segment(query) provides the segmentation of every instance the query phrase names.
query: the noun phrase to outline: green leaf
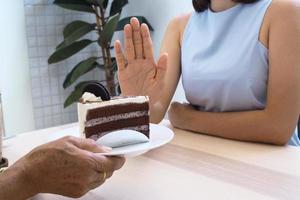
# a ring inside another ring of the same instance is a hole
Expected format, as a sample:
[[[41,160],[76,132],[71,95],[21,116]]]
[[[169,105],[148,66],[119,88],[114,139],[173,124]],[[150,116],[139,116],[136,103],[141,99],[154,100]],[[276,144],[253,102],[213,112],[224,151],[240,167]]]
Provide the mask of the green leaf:
[[[48,60],[49,65],[50,64],[57,63],[66,59],[72,56],[80,51],[92,43],[94,42],[92,41],[87,39],[72,43],[74,44],[68,45],[70,46],[62,47],[58,49],[52,54]]]
[[[65,45],[64,41],[62,42],[58,45],[57,44],[56,50],[58,50],[60,48],[65,47]]]
[[[131,17],[122,18],[124,19],[120,20],[116,29],[116,31],[123,31],[125,25],[130,23],[130,19],[133,17],[136,17],[142,25],[142,23],[143,23],[147,24],[150,30],[150,31],[154,31],[153,27],[151,25],[147,19],[145,17],[141,16],[129,16]]]
[[[65,101],[64,104],[64,108],[65,108],[71,105],[76,102],[79,102],[80,97],[81,98],[84,86],[83,84],[83,86],[76,89],[71,93]]]
[[[112,3],[110,12],[110,16],[112,16],[116,14],[121,12],[123,7],[127,4],[128,4],[128,0],[114,0]]]
[[[82,37],[91,31],[95,30],[96,24],[91,24],[83,21],[77,20],[79,21],[74,21],[67,25],[64,29],[63,33],[64,37],[64,41],[59,44],[56,48],[57,49],[68,46],[69,45],[78,39]]]
[[[63,43],[59,45],[59,48],[68,46],[77,40],[95,29],[96,24],[91,24],[86,22],[80,21],[74,21],[66,26],[63,33],[65,39]]]
[[[101,6],[102,5],[104,0],[85,0],[89,3],[90,3],[94,5]]]
[[[71,72],[67,75],[65,80],[63,84],[63,87],[66,88],[73,84],[79,77],[85,74],[90,71],[96,67],[95,63],[97,59],[97,57],[91,57],[81,62],[75,66]]]
[[[105,25],[103,31],[101,32],[100,39],[100,44],[106,44],[111,42],[112,38],[118,24],[119,18],[120,18],[120,14],[119,13],[111,17]]]
[[[81,0],[55,0],[53,3],[63,8],[71,10],[80,11],[85,12],[94,13],[94,11],[92,7],[88,2]]]
[[[63,32],[64,38],[67,38],[71,36],[72,35],[74,35],[74,32],[78,31],[82,31],[83,28],[84,30],[94,28],[92,29],[93,31],[96,25],[97,24],[91,24],[83,21],[77,20],[79,21],[74,21],[69,24],[65,27]]]
[[[108,5],[108,1],[110,0],[104,0],[103,3],[103,7],[106,9]]]

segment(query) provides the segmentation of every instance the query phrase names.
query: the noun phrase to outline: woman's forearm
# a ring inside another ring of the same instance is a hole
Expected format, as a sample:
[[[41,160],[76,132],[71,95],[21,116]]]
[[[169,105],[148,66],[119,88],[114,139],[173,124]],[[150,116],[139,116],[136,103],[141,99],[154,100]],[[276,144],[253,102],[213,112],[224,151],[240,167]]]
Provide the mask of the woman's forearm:
[[[209,133],[216,136],[244,141],[258,142],[275,144],[279,145],[283,145],[287,143],[292,133],[287,133],[286,130],[279,129],[277,125],[273,123],[270,116],[264,111],[235,112],[229,113],[219,113],[197,112],[195,111],[191,113],[192,119],[188,121],[193,123],[189,123],[189,126],[196,131],[200,132]]]
[[[292,128],[288,129],[277,120],[271,114],[264,110],[258,111],[232,112],[222,113],[202,112],[189,108],[188,109],[184,108],[181,110],[177,108],[176,112],[174,112],[178,114],[172,114],[174,108],[171,108],[171,122],[180,128],[210,135],[231,139],[243,141],[257,142],[274,144],[278,145],[282,145],[286,144],[289,140],[293,132]],[[173,117],[177,115],[179,117]]]

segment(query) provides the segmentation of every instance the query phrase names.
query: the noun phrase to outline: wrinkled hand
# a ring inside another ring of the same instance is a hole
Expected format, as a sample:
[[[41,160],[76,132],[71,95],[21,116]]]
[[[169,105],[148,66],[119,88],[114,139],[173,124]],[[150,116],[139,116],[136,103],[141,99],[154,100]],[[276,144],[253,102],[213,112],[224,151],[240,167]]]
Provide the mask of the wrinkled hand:
[[[145,95],[150,96],[150,100],[154,103],[161,97],[160,90],[161,92],[164,86],[164,79],[167,67],[167,62],[168,54],[162,54],[159,59],[157,63],[155,62],[152,42],[148,26],[145,24],[140,25],[140,24],[137,18],[132,18],[130,24],[128,24],[124,27],[125,45],[125,50],[123,54],[120,41],[116,41],[115,46],[115,50],[118,67],[118,76],[122,93],[122,95],[128,96],[132,96]]]
[[[173,102],[170,107],[168,113],[169,119],[172,125],[173,126],[177,128],[189,130],[189,126],[188,123],[192,120],[190,115],[191,113],[191,112],[195,111],[195,108],[189,104],[184,103],[184,104],[179,103],[177,102]]]
[[[98,153],[107,152],[106,148],[98,146],[93,140],[71,137],[66,137],[59,140],[38,147],[21,159],[15,164],[21,166],[27,178],[27,183],[32,185],[35,193],[52,193],[77,198],[82,196],[90,190],[95,188],[104,183],[107,178],[111,177],[114,171],[122,167],[124,163],[124,158],[112,157],[107,157],[99,155]]]

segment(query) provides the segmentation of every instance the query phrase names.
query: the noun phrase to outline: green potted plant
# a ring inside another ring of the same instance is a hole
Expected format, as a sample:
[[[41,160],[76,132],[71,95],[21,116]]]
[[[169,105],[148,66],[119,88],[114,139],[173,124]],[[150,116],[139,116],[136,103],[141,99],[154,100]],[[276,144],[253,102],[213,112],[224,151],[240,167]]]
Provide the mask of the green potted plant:
[[[72,22],[65,27],[63,33],[64,41],[57,46],[54,53],[49,57],[48,62],[50,64],[58,63],[71,57],[93,43],[97,43],[99,47],[99,57],[89,57],[77,64],[66,77],[63,86],[66,89],[75,83],[78,79],[78,78],[96,68],[103,70],[105,74],[105,85],[112,96],[117,95],[120,93],[116,77],[117,68],[116,59],[111,54],[112,49],[113,51],[112,38],[116,31],[122,31],[124,26],[129,23],[132,16],[120,19],[120,17],[123,7],[128,4],[128,0],[102,0],[55,0],[54,4],[63,8],[76,11],[85,12],[95,15],[95,24],[77,20]],[[86,84],[91,81],[85,81],[83,82],[77,83],[74,90],[65,101],[64,106],[67,107],[78,100],[81,97],[82,91]],[[81,39],[89,33],[97,34],[97,40],[93,41],[89,39]],[[145,17],[141,16],[134,16],[138,18],[141,23],[146,23],[153,32],[153,29]],[[107,9],[110,7],[109,12]],[[110,4],[111,2],[111,6],[107,6]]]

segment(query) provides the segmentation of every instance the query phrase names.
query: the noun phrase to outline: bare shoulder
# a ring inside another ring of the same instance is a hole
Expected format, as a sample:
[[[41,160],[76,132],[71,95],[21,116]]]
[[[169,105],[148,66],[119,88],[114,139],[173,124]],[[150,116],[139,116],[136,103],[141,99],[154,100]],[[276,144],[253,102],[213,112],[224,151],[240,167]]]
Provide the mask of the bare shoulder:
[[[177,30],[182,31],[183,31],[185,27],[188,22],[189,19],[192,14],[193,13],[187,13],[185,14],[184,14],[174,17],[171,21],[169,25],[173,27],[177,27]]]
[[[270,23],[282,23],[280,22],[289,23],[300,23],[300,0],[273,0],[271,5],[270,6],[269,11]]]
[[[266,13],[261,29],[260,36],[260,40],[268,49],[269,47],[269,43],[271,32],[280,32],[282,37],[287,37],[287,32],[295,32],[299,33],[300,27],[300,0],[272,0],[272,2]]]
[[[185,14],[184,14],[174,17],[170,22],[168,26],[168,29],[173,32],[176,32],[178,35],[179,37],[181,42],[181,38],[185,29],[185,27],[187,24],[191,15],[193,14],[191,13],[187,13]]]

